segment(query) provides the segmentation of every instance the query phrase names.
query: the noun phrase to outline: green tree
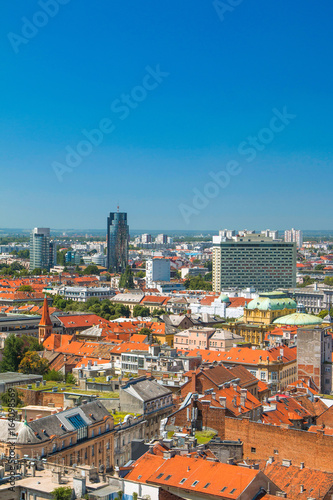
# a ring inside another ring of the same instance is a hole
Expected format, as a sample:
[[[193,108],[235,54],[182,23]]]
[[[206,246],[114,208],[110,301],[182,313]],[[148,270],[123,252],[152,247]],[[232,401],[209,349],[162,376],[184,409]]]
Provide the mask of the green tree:
[[[43,273],[41,268],[36,268],[32,270],[30,274],[35,275],[42,275]]]
[[[143,317],[145,316],[149,316],[150,314],[149,308],[144,306],[136,305],[133,309],[133,317],[137,317],[139,316]]]
[[[18,291],[29,292],[33,292],[34,290],[32,286],[28,285],[21,285],[18,289]]]
[[[324,309],[326,310],[323,310],[318,313],[318,317],[322,319],[328,314],[328,310]]]
[[[72,385],[76,383],[76,380],[74,376],[71,372],[68,372],[66,376],[66,380],[65,378],[67,384],[72,384]]]
[[[146,275],[145,271],[140,271],[136,273],[136,277],[140,278],[144,278]]]
[[[49,364],[47,359],[40,357],[36,351],[27,351],[21,361],[17,370],[21,373],[28,374],[36,374],[41,375],[45,374],[48,370],[48,366]]]
[[[55,488],[51,493],[52,496],[54,500],[71,500],[72,496],[72,488],[68,486],[60,486],[62,487]]]
[[[51,381],[62,382],[64,377],[62,373],[55,370],[50,370],[44,375],[43,376],[44,380],[49,381]]]
[[[133,273],[130,266],[127,266],[124,273],[122,273],[120,279],[119,284],[119,288],[124,288],[129,289],[134,288]]]
[[[160,308],[155,308],[152,312],[151,316],[158,316],[166,314],[166,311],[164,309]]]
[[[16,334],[12,333],[8,335],[5,341],[3,353],[2,360],[0,364],[0,371],[3,372],[11,371],[13,372],[17,372],[20,363],[23,357],[24,347],[24,342],[21,338],[14,336]]]
[[[144,327],[140,329],[138,333],[142,335],[146,335],[150,336],[152,334],[152,330],[150,328]]]
[[[208,290],[208,291],[212,290],[212,284],[209,282],[205,281],[202,277],[203,276],[194,276],[196,277],[191,277],[186,279],[185,283],[185,287],[186,289],[195,290]]]
[[[100,273],[100,272],[97,266],[92,264],[90,264],[83,270],[83,274],[86,275],[99,275]]]
[[[22,335],[22,339],[24,343],[23,353],[27,351],[42,351],[44,350],[44,346],[37,341],[39,340],[35,337],[26,335]]]
[[[319,271],[323,270],[325,267],[325,265],[321,264],[317,265],[316,265],[314,269],[314,270]]]
[[[0,395],[0,399],[2,404],[5,406],[10,406],[14,405],[14,407],[18,407],[23,405],[22,394],[21,392],[18,392],[16,388],[12,388],[10,391],[8,390]]]

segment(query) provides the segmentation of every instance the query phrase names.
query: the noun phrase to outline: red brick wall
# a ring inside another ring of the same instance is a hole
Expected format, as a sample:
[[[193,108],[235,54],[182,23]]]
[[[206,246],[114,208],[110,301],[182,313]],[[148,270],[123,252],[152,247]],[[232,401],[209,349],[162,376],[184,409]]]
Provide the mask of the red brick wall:
[[[310,433],[306,431],[287,429],[275,426],[261,424],[244,419],[238,419],[227,417],[225,419],[225,439],[235,440],[239,439],[244,442],[243,449],[244,459],[268,459],[269,456],[274,456],[277,460],[288,459],[292,460],[292,464],[299,466],[301,462],[304,462],[306,467],[333,472],[333,436],[328,436],[321,433]],[[251,452],[251,448],[255,448],[255,453]],[[273,452],[277,450],[278,454]]]
[[[19,388],[19,393],[23,394],[21,396],[23,400],[25,405],[40,405],[40,391],[36,391],[28,389],[25,389]]]
[[[22,394],[22,398],[26,406],[27,405],[33,405],[46,406],[50,403],[54,403],[57,407],[63,407],[64,403],[64,394],[61,393],[45,392],[34,390],[27,389],[23,389],[19,388],[19,392]]]

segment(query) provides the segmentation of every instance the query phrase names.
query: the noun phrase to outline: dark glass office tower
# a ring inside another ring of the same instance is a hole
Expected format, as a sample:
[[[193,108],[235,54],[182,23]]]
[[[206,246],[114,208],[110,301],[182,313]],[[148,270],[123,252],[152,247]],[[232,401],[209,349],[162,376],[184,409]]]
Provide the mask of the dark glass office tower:
[[[118,272],[120,273],[124,271],[128,263],[128,253],[129,231],[129,227],[127,223],[127,213],[117,212],[111,212],[107,220],[107,268],[112,272]]]

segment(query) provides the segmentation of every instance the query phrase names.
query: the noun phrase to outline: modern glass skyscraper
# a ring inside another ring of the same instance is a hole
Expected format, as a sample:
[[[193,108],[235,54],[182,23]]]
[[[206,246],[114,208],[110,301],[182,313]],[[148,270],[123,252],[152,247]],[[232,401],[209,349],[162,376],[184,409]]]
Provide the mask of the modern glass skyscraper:
[[[50,228],[34,228],[31,233],[30,238],[30,271],[39,268],[49,270],[50,268],[50,254],[52,255],[50,248]]]
[[[127,213],[119,212],[111,212],[107,220],[107,268],[114,272],[120,272],[124,271],[128,263],[128,253],[129,231],[129,227],[127,223]]]

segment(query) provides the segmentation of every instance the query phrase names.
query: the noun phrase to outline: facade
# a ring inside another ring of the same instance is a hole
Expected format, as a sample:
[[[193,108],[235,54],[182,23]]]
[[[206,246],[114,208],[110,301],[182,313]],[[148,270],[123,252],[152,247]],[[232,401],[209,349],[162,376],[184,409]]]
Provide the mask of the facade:
[[[323,310],[330,310],[333,306],[333,288],[323,284],[313,283],[315,284],[302,288],[298,288],[286,290],[286,292],[298,302],[303,304],[306,309],[309,313],[317,314]]]
[[[191,267],[193,268],[188,267],[186,268],[182,268],[181,271],[181,278],[183,279],[187,277],[204,276],[207,272],[208,274],[208,268],[202,267]]]
[[[33,458],[47,458],[48,461],[70,466],[75,465],[92,465],[98,467],[104,466],[107,470],[113,467],[113,430],[114,424],[112,416],[100,402],[92,402],[29,422],[15,422],[15,431],[17,435],[15,443],[15,452],[18,459],[26,456]],[[12,440],[9,421],[0,419],[0,451],[9,457]]]
[[[311,377],[318,389],[320,393],[329,394],[332,392],[332,360],[333,344],[332,335],[326,330],[320,327],[309,327],[307,328],[299,328],[297,332],[297,359],[298,379]]]
[[[117,273],[123,272],[128,264],[128,253],[129,231],[129,227],[127,223],[127,213],[121,212],[111,212],[107,220],[107,269]]]
[[[162,258],[153,258],[146,261],[146,286],[149,288],[153,286],[153,282],[159,281],[163,281],[170,282],[170,260]]]
[[[67,299],[69,299],[80,302],[87,302],[88,299],[93,298],[97,298],[100,300],[109,299],[115,295],[114,291],[109,287],[76,287],[64,286],[58,289],[58,294]]]
[[[55,243],[50,244],[50,228],[34,228],[30,235],[30,263],[29,267],[31,271],[32,270],[38,268],[49,270],[55,264],[54,260],[55,260]]]
[[[167,244],[168,237],[166,236],[168,235],[163,234],[159,234],[155,239],[155,243],[158,244]]]
[[[285,243],[286,242],[296,242],[296,244],[297,248],[301,248],[303,245],[303,234],[301,230],[296,230],[293,228],[290,230],[286,230],[284,234]]]
[[[268,292],[276,289],[296,286],[296,244],[292,243],[279,241],[261,234],[251,233],[244,233],[243,237],[239,235],[229,238],[221,236],[214,236],[212,253],[213,263],[213,291],[220,293],[224,288],[233,287],[253,287],[260,292]]]

